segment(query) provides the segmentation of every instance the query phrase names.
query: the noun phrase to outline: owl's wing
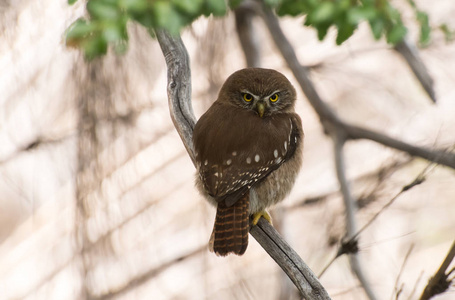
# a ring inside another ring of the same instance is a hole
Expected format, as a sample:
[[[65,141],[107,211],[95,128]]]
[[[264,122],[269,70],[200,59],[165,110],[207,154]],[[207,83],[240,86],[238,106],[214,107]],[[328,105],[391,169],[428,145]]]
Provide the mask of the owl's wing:
[[[224,201],[227,206],[231,206],[255,185],[260,183],[275,170],[294,155],[296,148],[302,137],[300,118],[295,114],[282,114],[282,116],[274,118],[270,123],[264,124],[257,128],[253,128],[239,136],[232,138],[231,143],[220,150],[229,150],[216,153],[206,151],[204,157],[201,157],[201,162],[199,168],[200,177],[208,193],[219,202]],[[231,137],[226,133],[224,141]]]

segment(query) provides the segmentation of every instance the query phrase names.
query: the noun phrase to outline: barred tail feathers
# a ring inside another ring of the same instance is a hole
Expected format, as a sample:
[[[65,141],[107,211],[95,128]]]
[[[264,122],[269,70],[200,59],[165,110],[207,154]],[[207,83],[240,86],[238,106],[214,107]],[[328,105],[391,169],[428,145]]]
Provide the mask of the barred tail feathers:
[[[232,205],[228,207],[223,201],[218,204],[214,228],[210,243],[211,252],[213,250],[218,256],[225,256],[231,253],[238,255],[244,254],[248,245],[249,223],[249,193],[248,192]]]

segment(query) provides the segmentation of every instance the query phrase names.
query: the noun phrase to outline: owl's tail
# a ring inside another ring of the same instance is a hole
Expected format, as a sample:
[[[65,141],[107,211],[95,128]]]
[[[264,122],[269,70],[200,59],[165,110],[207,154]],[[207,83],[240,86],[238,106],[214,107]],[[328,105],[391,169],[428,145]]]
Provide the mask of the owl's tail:
[[[211,236],[209,248],[219,256],[225,256],[231,253],[238,255],[243,255],[248,245],[249,223],[249,193],[247,193],[243,196],[231,206],[227,207],[223,200],[218,204],[214,228]]]

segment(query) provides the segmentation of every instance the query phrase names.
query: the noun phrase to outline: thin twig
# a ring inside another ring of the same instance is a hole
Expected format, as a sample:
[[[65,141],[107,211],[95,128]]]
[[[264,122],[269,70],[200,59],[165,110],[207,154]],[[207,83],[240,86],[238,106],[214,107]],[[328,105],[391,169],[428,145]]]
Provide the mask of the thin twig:
[[[455,270],[453,269],[447,273],[446,272],[453,260],[455,256],[455,240],[454,240],[450,249],[443,262],[433,277],[429,281],[422,294],[419,299],[422,300],[427,300],[434,296],[442,293],[446,291],[452,282],[453,278],[449,280],[448,277]]]
[[[430,163],[415,177],[413,181],[406,185],[402,187],[400,191],[393,197],[374,215],[351,239],[355,239],[367,228],[376,220],[378,216],[394,203],[397,198],[405,192],[422,183],[426,180],[426,175],[429,169],[434,167],[436,165],[432,163]]]
[[[360,230],[353,235],[349,240],[343,241],[337,253],[327,265],[323,269],[319,275],[320,278],[325,272],[333,263],[337,258],[344,254],[355,252],[356,251],[349,251],[354,247],[351,245],[357,245],[357,240],[359,235],[365,230],[376,220],[378,216],[394,203],[397,198],[405,192],[422,183],[425,181],[426,176],[430,169],[435,167],[436,164],[430,163],[409,183],[402,187],[400,191],[385,204],[367,223],[362,226]]]
[[[405,256],[399,272],[396,279],[394,287],[394,290],[392,294],[392,300],[393,300],[395,294],[395,300],[398,300],[400,294],[401,294],[403,288],[403,284],[398,290],[398,286],[400,279],[400,278],[407,262],[414,247],[414,244],[411,244],[411,245],[407,252]]]
[[[419,276],[416,281],[411,292],[408,297],[407,300],[411,300],[414,299],[414,295],[417,289],[417,287],[419,283],[423,276],[424,272],[423,270],[422,270],[419,275]]]
[[[336,171],[342,194],[346,213],[346,235],[348,239],[352,239],[356,232],[357,228],[355,216],[356,207],[352,196],[346,176],[345,171],[344,154],[343,147],[346,140],[342,131],[336,131],[335,135],[332,136],[334,144],[335,160]],[[377,298],[374,293],[364,271],[358,255],[358,251],[354,251],[350,253],[349,258],[350,264],[353,271],[357,277],[369,299],[373,300]]]

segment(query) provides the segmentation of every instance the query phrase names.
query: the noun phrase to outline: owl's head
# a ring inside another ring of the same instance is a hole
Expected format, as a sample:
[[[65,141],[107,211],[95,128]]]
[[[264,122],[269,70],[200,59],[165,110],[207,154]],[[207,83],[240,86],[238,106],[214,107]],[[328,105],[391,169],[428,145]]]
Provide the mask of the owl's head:
[[[286,112],[293,112],[296,96],[296,92],[294,88],[287,78],[282,74],[272,69],[252,68],[247,68],[234,72],[225,82],[220,91],[217,102],[220,102],[253,111],[262,118],[267,117],[275,113]]]

